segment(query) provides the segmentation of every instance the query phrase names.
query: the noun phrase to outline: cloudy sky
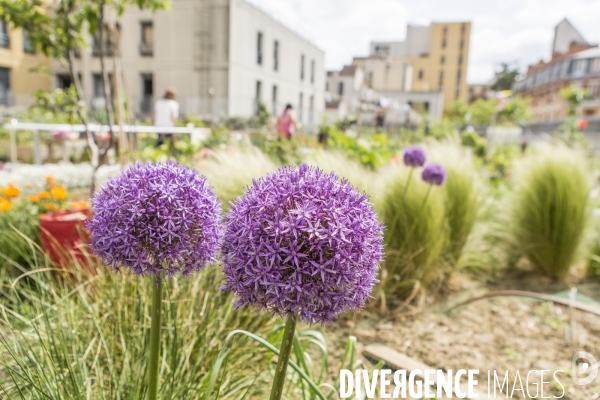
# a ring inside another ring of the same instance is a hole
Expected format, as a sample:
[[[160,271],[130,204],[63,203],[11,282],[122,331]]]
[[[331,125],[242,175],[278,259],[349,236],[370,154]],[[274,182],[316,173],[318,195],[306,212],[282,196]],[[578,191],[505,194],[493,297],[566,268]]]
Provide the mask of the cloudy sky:
[[[404,40],[407,24],[426,25],[433,21],[471,21],[472,25],[468,77],[468,83],[484,82],[490,79],[496,66],[503,61],[524,67],[542,58],[549,59],[554,26],[566,16],[589,42],[600,43],[600,0],[248,0],[308,39],[326,52],[326,69],[337,69],[350,62],[353,56],[366,55],[368,51],[368,43],[373,40]]]

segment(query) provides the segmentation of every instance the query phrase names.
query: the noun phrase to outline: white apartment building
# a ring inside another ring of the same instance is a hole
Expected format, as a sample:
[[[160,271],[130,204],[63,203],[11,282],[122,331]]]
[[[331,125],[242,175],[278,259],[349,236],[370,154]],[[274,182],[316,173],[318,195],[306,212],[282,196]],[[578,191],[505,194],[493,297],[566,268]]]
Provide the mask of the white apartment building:
[[[130,7],[119,19],[120,39],[120,51],[127,89],[136,113],[149,113],[155,100],[170,86],[175,88],[182,113],[210,116],[224,116],[249,117],[256,112],[258,102],[263,102],[272,114],[279,114],[287,103],[292,104],[300,122],[309,127],[317,124],[319,116],[324,110],[324,89],[325,85],[324,54],[319,48],[251,4],[243,0],[172,0],[172,10],[153,12]],[[94,38],[90,38],[90,52],[81,52],[78,61],[85,93],[92,106],[103,106],[103,92],[100,77],[100,62],[94,50]],[[65,86],[70,81],[63,66],[55,64],[56,86]],[[108,69],[112,71],[112,59],[108,57]]]

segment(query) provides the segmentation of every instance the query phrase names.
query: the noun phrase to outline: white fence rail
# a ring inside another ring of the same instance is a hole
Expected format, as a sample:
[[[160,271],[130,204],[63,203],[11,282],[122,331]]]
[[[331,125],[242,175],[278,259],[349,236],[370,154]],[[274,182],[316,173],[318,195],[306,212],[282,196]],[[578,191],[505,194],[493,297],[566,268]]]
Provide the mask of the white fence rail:
[[[31,131],[33,134],[33,158],[34,164],[42,164],[42,147],[40,135],[40,131],[71,133],[75,132],[78,133],[86,132],[85,125],[53,124],[31,123],[24,123],[13,120],[4,124],[3,128],[9,130],[10,134],[10,158],[11,162],[17,162],[17,137],[18,131]],[[123,125],[122,130],[126,133],[145,133],[168,134],[186,134],[201,138],[207,138],[211,133],[210,128],[184,127],[163,127],[132,125]],[[89,124],[87,130],[94,133],[101,133],[110,132],[109,125]],[[113,124],[112,132],[121,132],[121,127]],[[68,139],[64,139],[64,143],[67,143]]]

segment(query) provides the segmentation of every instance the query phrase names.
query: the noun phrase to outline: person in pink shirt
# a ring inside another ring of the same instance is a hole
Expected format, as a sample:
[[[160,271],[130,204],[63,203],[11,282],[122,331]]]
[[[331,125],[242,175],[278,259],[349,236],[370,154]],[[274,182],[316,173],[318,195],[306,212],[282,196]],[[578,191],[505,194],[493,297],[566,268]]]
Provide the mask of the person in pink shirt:
[[[285,139],[290,140],[294,132],[296,121],[293,112],[291,104],[287,104],[285,109],[283,113],[279,117],[277,123],[277,130],[279,135],[281,135]]]

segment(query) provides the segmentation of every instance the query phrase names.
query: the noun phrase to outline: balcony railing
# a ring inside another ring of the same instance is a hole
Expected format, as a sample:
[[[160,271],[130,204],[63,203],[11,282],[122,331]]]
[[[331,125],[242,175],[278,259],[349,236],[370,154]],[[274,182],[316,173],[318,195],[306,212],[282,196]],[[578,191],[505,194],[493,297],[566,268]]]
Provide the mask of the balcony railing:
[[[140,55],[143,56],[149,56],[149,57],[153,56],[153,44],[151,43],[140,43],[139,47]]]
[[[145,115],[149,115],[152,114],[154,101],[152,96],[146,96],[141,100],[140,105],[140,109],[141,113]]]

